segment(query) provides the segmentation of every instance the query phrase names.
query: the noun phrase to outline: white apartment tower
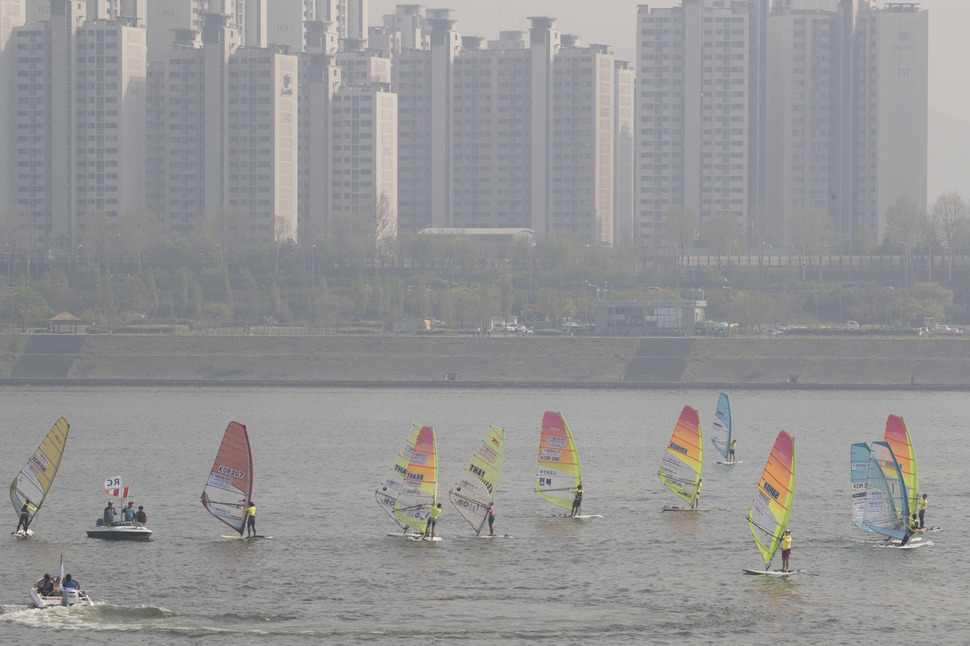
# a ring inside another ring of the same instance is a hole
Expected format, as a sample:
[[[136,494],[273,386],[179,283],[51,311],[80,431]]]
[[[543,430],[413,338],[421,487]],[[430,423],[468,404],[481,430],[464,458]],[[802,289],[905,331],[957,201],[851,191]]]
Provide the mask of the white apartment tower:
[[[298,58],[279,46],[266,48],[241,47],[229,58],[225,91],[227,109],[225,151],[225,188],[223,199],[234,235],[244,243],[254,245],[297,238],[298,228],[298,85],[299,73]]]
[[[868,0],[859,0],[855,34],[856,62],[854,126],[857,228],[866,227],[877,244],[882,242],[885,234],[885,215],[890,205],[901,196],[907,195],[920,207],[927,204],[928,80],[928,13],[914,3],[888,3],[880,8],[873,7]]]
[[[614,194],[614,243],[623,240],[630,241],[634,240],[634,189],[633,185],[634,169],[635,93],[635,71],[628,61],[616,61],[614,82],[615,90],[614,119],[614,174],[613,178]]]
[[[637,160],[635,180],[636,226],[641,239],[654,244],[662,239],[663,223],[672,207],[683,206],[698,214],[702,223],[714,214],[726,213],[737,217],[740,227],[748,217],[750,163],[757,151],[752,149],[752,85],[758,77],[752,70],[757,32],[750,11],[761,7],[761,0],[750,3],[742,0],[684,0],[680,6],[668,9],[639,7],[637,22]]]

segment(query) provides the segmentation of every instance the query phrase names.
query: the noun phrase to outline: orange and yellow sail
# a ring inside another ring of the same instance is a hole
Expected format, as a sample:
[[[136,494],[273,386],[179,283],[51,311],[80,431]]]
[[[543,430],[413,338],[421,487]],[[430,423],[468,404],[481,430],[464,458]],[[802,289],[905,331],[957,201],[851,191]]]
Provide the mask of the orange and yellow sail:
[[[887,420],[884,439],[889,445],[895,457],[902,475],[902,480],[907,490],[907,497],[909,501],[908,510],[918,509],[917,501],[918,497],[918,476],[916,455],[907,426],[902,417],[895,415],[889,415]]]
[[[581,470],[578,452],[569,429],[560,413],[547,410],[544,414],[541,427],[536,479],[534,490],[543,499],[553,504],[571,510],[575,491],[581,482]]]
[[[792,508],[795,480],[795,451],[794,440],[786,431],[781,431],[777,437],[763,471],[753,503],[748,515],[749,526],[766,566],[770,564],[781,542],[784,531],[787,527]]]
[[[414,425],[395,461],[388,470],[384,480],[376,491],[376,497],[379,504],[405,531],[410,528],[420,531],[425,529],[431,506],[436,503],[437,493],[437,460],[435,435],[432,427]]]
[[[697,410],[689,406],[684,406],[668,445],[658,472],[660,478],[664,485],[688,504],[693,504],[699,492],[701,481],[703,458],[703,449],[702,432]]]

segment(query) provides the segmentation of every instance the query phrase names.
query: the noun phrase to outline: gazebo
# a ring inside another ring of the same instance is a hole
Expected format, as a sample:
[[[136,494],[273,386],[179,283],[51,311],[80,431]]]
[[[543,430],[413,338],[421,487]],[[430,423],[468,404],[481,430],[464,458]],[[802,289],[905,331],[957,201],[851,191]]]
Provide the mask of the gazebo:
[[[69,332],[72,333],[76,333],[78,324],[82,320],[68,312],[62,312],[48,319],[49,330],[57,333],[61,333],[61,325],[70,325]]]

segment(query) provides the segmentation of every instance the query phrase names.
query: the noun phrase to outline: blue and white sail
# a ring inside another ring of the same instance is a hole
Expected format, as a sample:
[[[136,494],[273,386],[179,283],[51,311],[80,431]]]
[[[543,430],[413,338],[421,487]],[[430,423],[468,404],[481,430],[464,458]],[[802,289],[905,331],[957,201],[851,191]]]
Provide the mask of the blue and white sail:
[[[862,443],[853,444],[850,449],[850,476],[852,489],[853,521],[856,526],[864,530],[890,537],[902,539],[906,533],[906,520],[909,515],[908,496],[900,467],[888,443],[879,441],[870,444]]]
[[[715,413],[711,438],[712,442],[719,453],[726,459],[728,458],[732,433],[730,404],[727,394],[720,393]]]

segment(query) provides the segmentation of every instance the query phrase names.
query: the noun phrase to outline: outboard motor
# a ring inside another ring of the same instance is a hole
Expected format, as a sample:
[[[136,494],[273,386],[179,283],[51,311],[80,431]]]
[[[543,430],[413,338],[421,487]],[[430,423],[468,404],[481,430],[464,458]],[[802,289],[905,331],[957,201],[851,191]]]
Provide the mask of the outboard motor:
[[[62,589],[61,600],[61,606],[72,606],[78,603],[79,599],[79,594],[77,589],[71,588]]]

